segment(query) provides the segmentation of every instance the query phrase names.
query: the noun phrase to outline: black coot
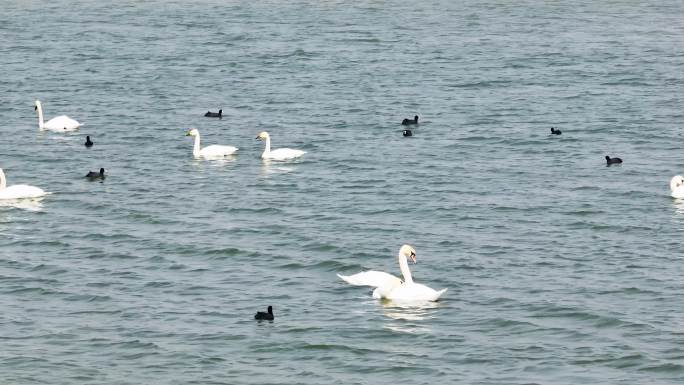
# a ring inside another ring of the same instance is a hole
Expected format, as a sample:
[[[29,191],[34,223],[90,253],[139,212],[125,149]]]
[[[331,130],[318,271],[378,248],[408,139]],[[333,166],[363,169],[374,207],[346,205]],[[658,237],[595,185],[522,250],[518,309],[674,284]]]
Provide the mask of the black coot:
[[[255,314],[254,318],[258,320],[273,320],[274,318],[273,312],[272,310],[272,306],[268,306],[267,312],[260,312],[260,311]]]

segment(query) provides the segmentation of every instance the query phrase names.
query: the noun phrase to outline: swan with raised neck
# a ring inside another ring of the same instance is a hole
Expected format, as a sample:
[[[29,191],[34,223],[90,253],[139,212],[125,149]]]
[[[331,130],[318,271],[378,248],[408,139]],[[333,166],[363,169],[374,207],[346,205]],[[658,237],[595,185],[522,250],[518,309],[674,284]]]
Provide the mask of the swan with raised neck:
[[[39,128],[41,131],[46,129],[52,131],[57,132],[61,132],[72,131],[78,129],[81,125],[77,120],[72,119],[65,115],[58,116],[53,118],[46,122],[44,120],[41,101],[35,99],[35,107],[34,109],[38,111]]]
[[[414,283],[408,264],[409,259],[415,264],[417,259],[415,249],[409,245],[403,245],[400,249],[398,256],[398,260],[404,281],[388,273],[376,271],[365,271],[349,276],[337,275],[350,285],[369,286],[374,287],[373,298],[386,299],[403,302],[437,301],[440,297],[447,289],[437,291],[419,283]]]
[[[413,283],[412,276],[408,264],[408,259],[411,259],[414,264],[416,263],[416,256],[415,251],[412,246],[407,245],[403,245],[400,250],[398,254],[398,260],[401,271],[404,279],[404,283]]]
[[[8,187],[6,184],[6,178],[3,170],[0,167],[0,199],[14,199],[37,198],[49,194],[37,187],[28,185],[13,185]]]
[[[200,146],[200,136],[199,131],[195,128],[191,128],[186,132],[186,136],[190,136],[194,137],[193,154],[195,158],[203,157],[208,158],[221,158],[227,156],[232,155],[239,149],[233,146],[217,145],[212,145],[202,148]]]
[[[282,148],[271,150],[271,142],[269,132],[263,131],[257,135],[256,139],[260,140],[265,141],[265,148],[262,154],[262,159],[281,160],[286,160],[295,158],[300,157],[307,152],[298,149]]]

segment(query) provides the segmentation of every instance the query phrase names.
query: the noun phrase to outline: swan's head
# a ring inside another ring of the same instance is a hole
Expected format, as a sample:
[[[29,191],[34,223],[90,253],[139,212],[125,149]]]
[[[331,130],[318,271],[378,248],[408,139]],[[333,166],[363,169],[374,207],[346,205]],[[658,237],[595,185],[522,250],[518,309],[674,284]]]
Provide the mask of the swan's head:
[[[34,110],[38,110],[36,109],[41,108],[41,102],[39,100],[35,100],[34,106]]]
[[[195,128],[191,128],[193,129],[189,129],[186,133],[186,136],[193,136],[193,137],[198,135],[199,133],[197,129]]]
[[[401,247],[400,251],[400,255],[406,257],[408,261],[409,260],[413,262],[414,264],[417,262],[415,249],[411,246],[406,244]]]
[[[680,175],[677,175],[671,178],[670,184],[671,190],[674,190],[684,185],[684,177]]]
[[[268,132],[264,131],[262,132],[261,132],[257,135],[256,139],[265,140],[269,138],[269,136]]]

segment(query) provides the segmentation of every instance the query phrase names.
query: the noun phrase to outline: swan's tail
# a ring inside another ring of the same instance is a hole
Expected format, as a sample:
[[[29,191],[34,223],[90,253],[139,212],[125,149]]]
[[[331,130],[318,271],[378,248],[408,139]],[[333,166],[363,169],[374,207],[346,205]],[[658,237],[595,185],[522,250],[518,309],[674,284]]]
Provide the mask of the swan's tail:
[[[436,292],[435,295],[434,299],[432,299],[432,301],[436,301],[449,289],[447,288],[441,290]]]

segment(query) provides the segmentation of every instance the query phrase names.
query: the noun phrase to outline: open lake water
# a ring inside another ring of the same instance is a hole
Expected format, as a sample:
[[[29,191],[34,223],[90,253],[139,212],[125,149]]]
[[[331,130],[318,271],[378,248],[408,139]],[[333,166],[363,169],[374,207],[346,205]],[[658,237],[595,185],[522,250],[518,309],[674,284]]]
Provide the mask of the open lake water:
[[[40,201],[0,206],[0,384],[680,384],[684,382],[684,202],[669,198],[669,178],[684,171],[684,4],[680,1],[127,1],[5,0],[0,11],[0,163],[10,184],[27,183],[53,193]],[[411,267],[415,280],[436,289],[449,288],[442,300],[430,306],[404,307],[371,299],[371,288],[349,286],[336,276],[372,269],[400,275],[395,255],[404,242],[415,246],[419,262]],[[225,161],[194,160],[191,139],[183,135],[189,127],[198,127],[204,145],[221,144],[239,146],[238,155]],[[46,118],[65,114],[84,124],[78,133],[39,132],[33,100],[41,99]],[[263,163],[258,131],[271,133],[274,148],[289,147],[308,151],[299,161]],[[421,121],[410,139],[402,136],[401,120],[418,114]],[[273,305],[275,322],[255,322],[253,314]],[[108,177],[93,183],[82,176],[103,166]],[[622,157],[623,165],[606,167],[605,155]],[[221,107],[225,116],[220,120],[202,116]],[[96,143],[90,150],[83,146],[86,134]],[[549,135],[554,126],[564,134]]]

